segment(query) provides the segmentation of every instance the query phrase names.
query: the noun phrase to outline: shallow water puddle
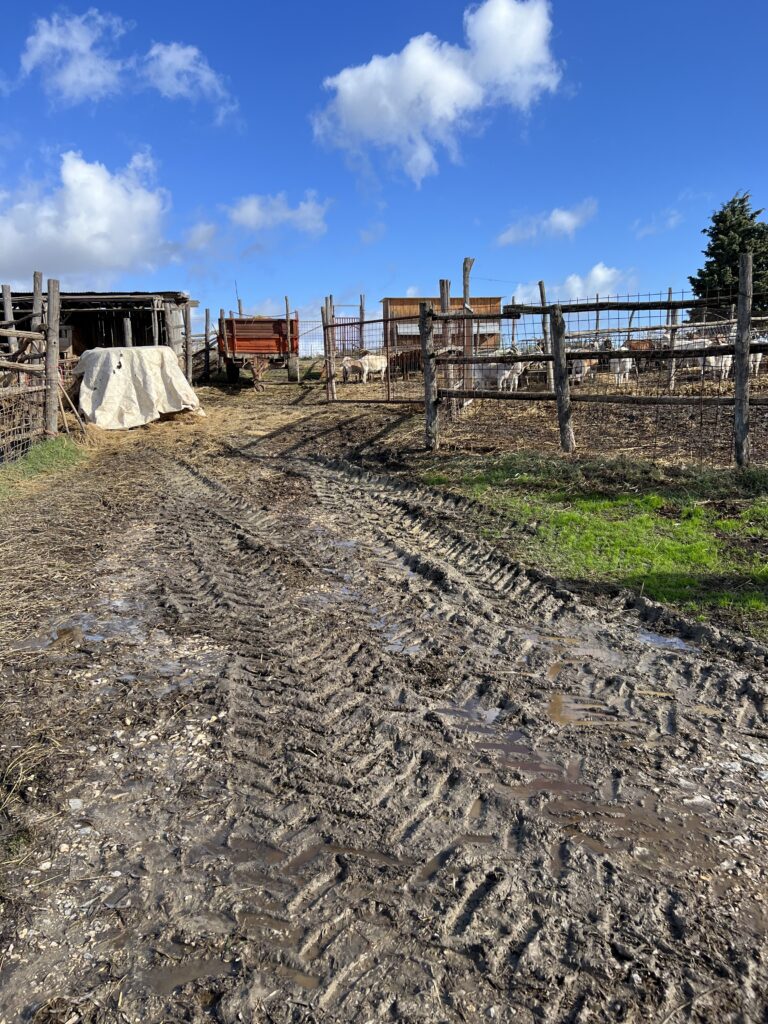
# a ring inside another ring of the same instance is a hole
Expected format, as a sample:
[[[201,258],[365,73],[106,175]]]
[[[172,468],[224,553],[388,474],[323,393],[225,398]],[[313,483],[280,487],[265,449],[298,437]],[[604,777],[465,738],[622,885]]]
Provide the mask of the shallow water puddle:
[[[234,964],[215,959],[197,959],[165,967],[153,968],[145,971],[141,977],[142,982],[161,996],[170,996],[176,989],[192,982],[207,978],[217,978],[234,973]]]
[[[658,648],[682,652],[689,652],[696,649],[694,646],[686,642],[679,637],[666,636],[650,631],[639,631],[638,636],[639,641],[646,645]]]
[[[518,730],[506,731],[497,723],[502,711],[500,707],[484,708],[477,699],[472,699],[461,705],[455,705],[436,710],[438,715],[459,719],[461,732],[478,737],[473,741],[478,751],[489,752],[498,758],[501,767],[520,772],[559,776],[564,772],[561,766],[547,761],[538,755],[534,749],[524,742],[525,734]]]
[[[575,725],[581,727],[600,728],[626,728],[637,727],[640,723],[629,720],[622,719],[616,711],[608,707],[604,703],[562,693],[556,693],[549,701],[548,714],[552,721],[561,726]]]
[[[275,973],[302,989],[306,991],[313,991],[319,988],[320,984],[320,979],[283,964],[273,965]]]
[[[333,855],[340,854],[350,856],[357,856],[378,866],[394,867],[403,866],[412,866],[415,862],[410,858],[397,858],[372,849],[358,849],[336,845],[331,843],[320,843],[309,847],[284,866],[287,874],[297,875],[303,867],[320,855]]]
[[[46,651],[51,649],[73,647],[83,642],[90,643],[100,643],[110,639],[124,638],[128,637],[138,639],[143,635],[142,626],[139,620],[131,617],[114,615],[107,618],[98,618],[90,613],[84,613],[68,619],[57,625],[47,634],[30,637],[12,646],[11,650],[22,652]]]

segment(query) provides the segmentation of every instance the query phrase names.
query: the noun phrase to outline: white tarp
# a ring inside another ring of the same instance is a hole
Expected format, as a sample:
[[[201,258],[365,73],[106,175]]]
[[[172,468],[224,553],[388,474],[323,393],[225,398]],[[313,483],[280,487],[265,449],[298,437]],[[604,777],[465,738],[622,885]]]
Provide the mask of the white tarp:
[[[107,430],[128,429],[147,424],[158,419],[164,414],[199,409],[199,400],[180,369],[177,357],[171,348],[164,346],[126,348],[97,348],[83,353],[74,372],[82,377],[79,400],[81,411],[87,421]]]

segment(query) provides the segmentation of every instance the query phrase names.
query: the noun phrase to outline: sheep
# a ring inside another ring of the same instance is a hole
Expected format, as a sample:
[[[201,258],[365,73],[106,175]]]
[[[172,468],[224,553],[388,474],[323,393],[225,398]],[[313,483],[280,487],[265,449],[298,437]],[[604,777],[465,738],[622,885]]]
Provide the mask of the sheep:
[[[633,370],[637,376],[637,369],[634,358],[621,358],[619,359],[611,359],[609,365],[610,371],[614,378],[614,382],[617,386],[630,383],[630,375]]]
[[[513,368],[502,363],[480,363],[472,366],[472,379],[474,390],[505,390],[505,386],[510,380]],[[515,385],[513,390],[517,390],[517,385],[519,378],[519,373],[515,379]]]
[[[570,363],[571,373],[571,383],[576,384],[583,384],[589,377],[594,378],[599,364],[599,360],[575,359]]]
[[[711,371],[714,377],[721,382],[725,381],[730,374],[733,363],[733,355],[727,354],[721,355],[712,355],[704,357],[700,357],[699,361],[703,376],[707,371]]]
[[[357,359],[349,357],[342,358],[342,372],[343,380],[346,384],[354,372],[363,384],[367,383],[369,376],[378,375],[383,383],[387,366],[387,358],[383,356],[365,354]]]

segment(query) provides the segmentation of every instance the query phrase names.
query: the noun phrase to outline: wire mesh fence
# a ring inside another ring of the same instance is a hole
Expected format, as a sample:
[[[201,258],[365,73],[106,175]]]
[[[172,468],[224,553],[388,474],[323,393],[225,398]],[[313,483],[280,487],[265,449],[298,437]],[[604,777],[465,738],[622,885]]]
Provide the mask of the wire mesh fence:
[[[9,463],[25,455],[33,444],[41,440],[45,434],[45,402],[46,386],[41,377],[30,377],[31,382],[14,383],[0,388],[0,464]]]
[[[569,429],[576,432],[579,450],[603,455],[606,449],[644,458],[730,464],[734,459],[736,409],[745,394],[737,387],[738,294],[695,299],[690,293],[669,291],[644,295],[596,297],[556,305],[505,305],[502,313],[430,312],[430,342],[434,369],[434,404],[443,429],[443,441],[508,449],[557,447],[564,405],[568,407]],[[423,336],[417,316],[365,320],[349,318],[328,321],[324,334],[326,370],[333,377],[328,396],[343,401],[423,402],[425,393]],[[749,423],[753,464],[768,464],[768,318],[765,297],[754,296],[748,363]],[[554,339],[554,310],[560,318]]]

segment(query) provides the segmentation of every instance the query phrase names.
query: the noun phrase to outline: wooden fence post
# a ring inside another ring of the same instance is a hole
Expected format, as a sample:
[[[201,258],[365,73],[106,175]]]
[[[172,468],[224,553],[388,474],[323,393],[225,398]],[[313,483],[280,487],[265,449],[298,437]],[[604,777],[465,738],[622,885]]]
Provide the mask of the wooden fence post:
[[[750,335],[753,294],[753,257],[751,252],[739,254],[739,284],[737,330],[734,355],[735,402],[734,407],[734,443],[736,464],[740,468],[747,468],[750,462],[749,420],[749,393],[750,389],[749,370]]]
[[[668,373],[668,390],[673,394],[676,386],[676,372],[677,366],[674,354],[676,339],[677,309],[668,309],[667,313],[666,324],[668,331],[670,344],[669,346],[673,353],[669,360]],[[668,290],[668,302],[671,303],[673,298],[673,290],[670,286]],[[629,339],[627,345],[629,348]]]
[[[299,356],[298,351],[294,356],[291,343],[292,341],[292,323],[290,313],[290,304],[289,297],[285,296],[286,335],[287,353],[287,372],[289,381],[299,383],[300,381],[300,369]],[[299,340],[297,336],[296,340],[297,348]]]
[[[326,394],[328,402],[333,402],[337,400],[336,383],[335,356],[335,341],[333,327],[332,296],[326,298],[322,313],[324,337],[324,343],[326,362]]]
[[[193,345],[191,323],[191,306],[188,300],[184,306],[184,314],[185,336],[184,346],[185,362],[185,375],[188,382],[192,385],[193,371]]]
[[[47,437],[55,437],[58,431],[59,389],[59,335],[60,313],[60,289],[58,280],[48,279],[48,301],[45,358],[45,433]]]
[[[439,447],[439,430],[437,380],[434,344],[434,322],[432,308],[425,303],[420,303],[419,328],[421,346],[424,382],[425,402],[425,447],[431,451],[437,451]]]
[[[366,307],[365,294],[360,294],[359,315],[359,348],[361,352],[365,345],[365,335],[364,337],[365,325]],[[385,333],[386,331],[386,324],[385,326]]]
[[[545,312],[542,316],[542,327],[544,347],[545,353],[550,354],[552,349],[549,333],[549,322],[547,314]],[[554,364],[551,362],[547,362],[547,388],[550,392],[554,390]],[[545,284],[543,280],[538,282],[539,286],[540,297],[542,306],[547,306],[547,298]]]
[[[204,378],[207,382],[210,378],[210,308],[205,308],[205,337],[204,360]]]
[[[124,347],[133,348],[132,325],[130,317],[125,317],[123,320],[123,333]]]
[[[40,332],[42,321],[43,303],[42,290],[43,274],[39,271],[35,271],[33,275],[33,290],[32,313],[30,326],[30,330],[34,332]],[[43,351],[38,342],[33,342],[32,347],[36,349],[38,354],[42,354]]]
[[[14,321],[11,286],[8,284],[2,284],[3,313],[3,320],[11,327]],[[18,351],[18,338],[11,336],[9,339],[9,348],[12,353]]]
[[[471,271],[476,259],[467,257],[463,261],[463,313],[466,317],[468,311],[467,307],[471,308],[470,297],[470,279]],[[471,319],[463,322],[463,354],[465,358],[470,358],[473,353],[473,324]],[[464,371],[463,387],[467,388],[467,378],[470,367],[465,364]]]
[[[160,342],[159,337],[158,307],[157,302],[159,300],[152,298],[151,318],[152,340],[154,347],[158,346]]]
[[[219,340],[220,344],[217,347],[217,368],[220,372],[221,367],[222,353],[221,347],[223,344],[225,356],[227,351],[227,340],[226,329],[225,312],[224,308],[220,308],[219,315]]]
[[[558,304],[552,309],[551,318],[552,346],[554,359],[553,364],[553,372],[561,446],[565,452],[572,453],[575,448],[575,440],[572,422],[572,413],[565,344],[566,327],[561,308]]]

